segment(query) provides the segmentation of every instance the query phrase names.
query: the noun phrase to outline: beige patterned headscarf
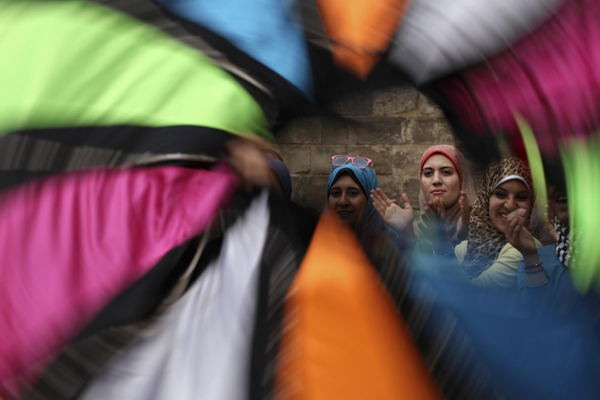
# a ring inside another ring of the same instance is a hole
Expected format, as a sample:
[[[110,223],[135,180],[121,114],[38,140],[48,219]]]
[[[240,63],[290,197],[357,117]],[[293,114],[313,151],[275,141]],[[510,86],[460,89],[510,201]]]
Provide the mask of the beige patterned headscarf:
[[[505,235],[493,225],[489,213],[489,200],[495,188],[506,180],[517,179],[522,180],[529,189],[531,204],[526,227],[529,228],[529,220],[535,199],[531,175],[529,168],[525,163],[517,158],[512,157],[503,159],[490,165],[486,172],[473,207],[470,218],[467,251],[462,266],[465,273],[470,280],[476,278],[492,265],[507,242]]]

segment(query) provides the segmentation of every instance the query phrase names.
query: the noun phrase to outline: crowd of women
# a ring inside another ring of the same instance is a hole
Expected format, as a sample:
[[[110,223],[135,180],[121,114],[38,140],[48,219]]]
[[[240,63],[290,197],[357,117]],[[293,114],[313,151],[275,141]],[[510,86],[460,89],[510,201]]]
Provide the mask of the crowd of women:
[[[548,202],[545,214],[548,224],[532,228],[532,219],[539,219],[530,168],[522,160],[512,157],[491,163],[476,193],[466,159],[457,148],[447,145],[435,145],[425,151],[418,166],[421,188],[418,199],[420,215],[416,220],[411,198],[404,193],[399,201],[389,198],[379,186],[372,165],[373,161],[366,157],[332,156],[332,168],[327,188],[327,207],[330,213],[336,214],[361,236],[367,232],[371,235],[385,235],[408,242],[416,265],[436,274],[447,274],[472,285],[482,288],[518,292],[521,298],[549,295],[554,299],[577,296],[566,270],[576,255],[572,249],[566,191],[558,178],[548,184]],[[432,257],[443,262],[431,262]]]

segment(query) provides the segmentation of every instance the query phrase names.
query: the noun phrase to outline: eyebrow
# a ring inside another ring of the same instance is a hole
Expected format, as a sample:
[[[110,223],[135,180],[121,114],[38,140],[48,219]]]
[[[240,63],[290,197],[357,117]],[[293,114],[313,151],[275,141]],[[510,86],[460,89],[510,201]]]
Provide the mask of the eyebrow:
[[[449,165],[445,165],[447,166],[443,166],[438,169],[454,169],[454,167]],[[428,170],[432,170],[435,168],[431,167],[425,167],[424,166],[423,171]]]
[[[355,186],[349,186],[345,189],[351,190],[350,189],[360,190],[361,189]],[[332,186],[334,187],[331,187],[330,191],[333,191],[335,189],[342,190],[342,187],[336,186]]]

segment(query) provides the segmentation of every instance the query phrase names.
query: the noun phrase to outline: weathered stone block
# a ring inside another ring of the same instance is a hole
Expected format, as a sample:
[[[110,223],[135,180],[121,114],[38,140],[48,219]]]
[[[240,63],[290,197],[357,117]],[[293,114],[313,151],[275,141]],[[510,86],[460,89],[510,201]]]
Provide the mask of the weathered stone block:
[[[279,151],[287,167],[291,174],[308,174],[310,171],[310,146],[302,145],[286,145],[282,144],[277,147],[279,147]]]
[[[394,159],[393,164],[394,170],[394,174],[400,176],[407,178],[410,177],[418,178],[419,174],[420,160],[425,150],[431,146],[428,145],[411,145],[407,146],[395,146],[394,153]]]
[[[418,108],[418,104],[419,92],[413,87],[409,85],[402,85],[404,86],[393,87],[375,91],[373,95],[373,115],[380,116],[389,116],[396,115],[414,110]]]
[[[321,144],[321,135],[322,129],[321,122],[320,118],[316,117],[311,117],[309,118],[303,118],[293,121],[293,127],[292,127],[295,143],[306,144]]]
[[[358,92],[344,97],[330,104],[331,108],[338,113],[344,115],[371,115],[373,111],[373,94],[370,92],[366,92]]]
[[[289,122],[274,132],[275,138],[276,143],[281,144],[290,144],[295,143],[295,140],[293,128],[293,122]]]
[[[363,145],[384,145],[403,144],[406,142],[405,133],[405,128],[406,120],[399,118],[373,117],[365,117],[361,118],[356,118],[356,123],[349,124],[349,143]]]
[[[304,196],[302,204],[305,207],[317,210],[320,210],[324,208],[326,204],[326,191],[328,179],[328,176],[305,176],[303,178]]]
[[[420,180],[416,178],[410,178],[404,179],[403,186],[403,193],[406,193],[413,209],[419,209],[419,193],[421,189]]]
[[[449,144],[454,145],[454,138],[452,130],[449,123],[445,120],[441,119],[413,119],[408,122],[406,130],[406,143],[415,144]]]
[[[291,200],[295,203],[301,205],[303,201],[304,193],[303,179],[301,178],[304,176],[298,175],[291,175],[292,189],[292,196]]]
[[[311,168],[310,170],[312,175],[329,175],[331,171],[331,157],[334,155],[347,155],[348,149],[346,145],[323,145],[319,146],[311,146],[310,150],[311,162]]]
[[[349,139],[349,125],[352,122],[330,118],[323,118],[321,121],[321,144],[347,144]]]
[[[418,103],[418,108],[420,113],[427,116],[436,117],[444,117],[444,114],[441,108],[434,102],[426,96],[422,94],[419,94]]]
[[[347,151],[346,155],[353,156],[360,156],[369,158],[373,160],[377,175],[391,175],[393,172],[393,150],[392,146],[374,145],[376,146],[356,145],[349,145]]]
[[[391,175],[377,175],[379,186],[390,199],[397,199],[399,203],[401,203],[402,185],[402,181],[399,177]]]
[[[286,124],[275,133],[276,142],[282,144],[319,144],[321,141],[321,120],[317,117],[313,117],[309,118],[301,118]]]

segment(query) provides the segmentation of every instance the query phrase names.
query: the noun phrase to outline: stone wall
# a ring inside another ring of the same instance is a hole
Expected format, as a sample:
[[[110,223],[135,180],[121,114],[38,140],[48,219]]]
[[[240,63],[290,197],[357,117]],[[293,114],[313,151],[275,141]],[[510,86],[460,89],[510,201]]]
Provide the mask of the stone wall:
[[[352,156],[363,156],[373,159],[380,186],[390,196],[397,198],[406,191],[414,208],[418,208],[419,174],[418,165],[422,153],[430,146],[436,144],[455,144],[453,133],[442,111],[431,101],[411,86],[402,86],[346,98],[331,107],[345,117],[358,123],[346,122],[323,117],[316,117],[297,120],[276,135],[280,152],[292,175],[293,201],[311,209],[321,209],[325,204],[326,185],[331,168],[331,156],[340,154]],[[471,170],[477,178],[482,168],[472,164]]]

